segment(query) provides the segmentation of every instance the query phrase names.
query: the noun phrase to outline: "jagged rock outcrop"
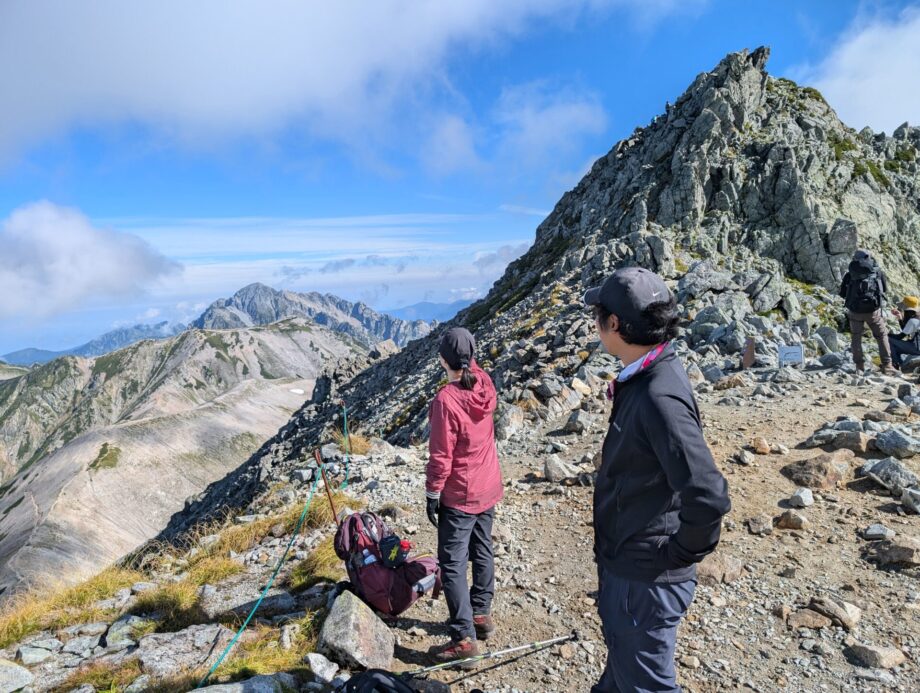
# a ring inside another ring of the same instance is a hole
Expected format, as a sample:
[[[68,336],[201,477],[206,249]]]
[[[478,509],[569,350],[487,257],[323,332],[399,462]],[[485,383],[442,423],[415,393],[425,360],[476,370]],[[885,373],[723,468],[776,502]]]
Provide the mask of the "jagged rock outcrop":
[[[713,70],[699,75],[684,94],[660,116],[619,143],[562,199],[538,228],[532,249],[511,264],[486,297],[425,338],[409,343],[399,354],[377,363],[337,388],[336,399],[346,400],[352,425],[399,443],[425,439],[427,406],[443,377],[435,356],[441,330],[458,323],[475,332],[483,365],[493,374],[505,407],[513,405],[534,420],[561,419],[580,407],[591,408],[589,394],[611,377],[616,365],[597,349],[593,321],[581,305],[580,294],[619,266],[642,265],[659,272],[670,282],[682,305],[681,335],[674,345],[699,381],[716,382],[738,364],[748,339],[754,342],[756,365],[776,367],[779,344],[803,344],[817,367],[839,366],[847,361],[838,332],[844,312],[835,291],[854,249],[865,246],[877,256],[897,293],[915,285],[920,269],[914,248],[920,227],[920,179],[916,160],[920,129],[905,126],[889,137],[846,127],[816,90],[770,76],[765,70],[769,50],[728,54]],[[285,478],[311,447],[326,440],[339,415],[339,404],[328,399],[307,404],[247,464],[216,485],[171,522],[162,537],[170,539],[228,505],[246,505],[270,483]],[[777,382],[799,378],[797,372],[783,368],[774,376]]]
[[[230,329],[269,324],[290,317],[305,317],[316,323],[347,334],[368,347],[379,341],[391,339],[400,347],[412,340],[427,335],[430,331],[430,325],[422,320],[407,321],[377,312],[362,303],[352,303],[330,294],[321,294],[317,292],[303,293],[276,290],[258,282],[243,288],[229,298],[216,301],[192,324],[197,328]]]

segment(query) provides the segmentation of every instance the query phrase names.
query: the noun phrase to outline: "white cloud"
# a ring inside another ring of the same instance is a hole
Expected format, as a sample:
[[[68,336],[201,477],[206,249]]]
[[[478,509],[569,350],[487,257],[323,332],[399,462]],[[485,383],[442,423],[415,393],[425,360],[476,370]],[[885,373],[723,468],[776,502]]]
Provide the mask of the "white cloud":
[[[907,9],[894,18],[878,17],[861,17],[843,35],[838,44],[819,64],[802,66],[791,72],[798,81],[817,87],[846,124],[859,129],[866,125],[889,133],[904,121],[920,122],[920,90],[917,77],[920,73],[920,9]]]
[[[502,270],[512,261],[524,254],[530,247],[529,242],[516,245],[505,245],[492,252],[477,253],[472,263],[482,272],[492,271],[497,268]]]
[[[395,117],[401,102],[417,114],[417,102],[434,93],[448,96],[445,61],[454,49],[490,47],[521,34],[537,20],[573,22],[584,13],[620,9],[644,24],[702,3],[663,0],[466,0],[462,2],[385,0],[328,2],[224,0],[133,2],[106,0],[48,4],[31,0],[6,0],[0,20],[0,157],[77,127],[123,124],[149,126],[167,139],[201,147],[228,138],[269,136],[294,126],[316,136],[338,140],[359,153],[375,138],[385,143],[386,126],[409,119]],[[446,122],[453,135],[451,153],[462,158],[472,156],[459,125]],[[555,118],[567,123],[596,119],[589,106],[580,114],[579,106],[562,108]],[[546,138],[544,134],[522,120],[522,137]]]
[[[463,119],[456,115],[445,115],[438,120],[425,143],[420,156],[422,162],[426,169],[437,175],[446,175],[465,170],[480,168],[483,164],[477,152],[472,129]]]
[[[502,131],[500,147],[504,159],[515,162],[524,169],[540,166],[576,152],[582,137],[603,133],[607,124],[606,114],[596,95],[581,90],[559,89],[545,82],[536,82],[505,89],[496,106],[495,119]]]
[[[160,254],[144,241],[133,235],[95,227],[81,212],[44,201],[24,206],[14,211],[0,227],[0,319],[18,316],[33,318],[54,315],[93,299],[107,299],[117,301],[142,294],[160,279],[179,270],[181,266]]]

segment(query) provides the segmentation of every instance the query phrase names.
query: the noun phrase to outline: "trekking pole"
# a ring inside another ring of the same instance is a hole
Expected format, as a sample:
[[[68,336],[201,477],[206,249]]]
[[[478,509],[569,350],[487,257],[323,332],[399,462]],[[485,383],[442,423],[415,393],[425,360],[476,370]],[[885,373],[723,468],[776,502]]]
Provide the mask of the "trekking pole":
[[[336,509],[327,477],[325,469],[320,452],[317,448],[315,451],[315,457],[323,480],[328,501],[337,527],[341,524]]]
[[[577,633],[573,631],[571,634],[544,641],[539,641],[467,658],[453,661],[405,672],[406,676],[413,677],[444,669],[454,667],[466,663],[480,662],[500,657],[524,650],[535,650],[570,641],[574,641],[578,639]]]

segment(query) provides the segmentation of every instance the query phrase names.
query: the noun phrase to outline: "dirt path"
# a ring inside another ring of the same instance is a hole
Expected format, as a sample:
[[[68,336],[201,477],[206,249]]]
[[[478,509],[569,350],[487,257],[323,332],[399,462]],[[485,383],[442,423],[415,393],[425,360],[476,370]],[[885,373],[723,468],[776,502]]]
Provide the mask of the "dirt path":
[[[800,531],[777,530],[765,538],[748,534],[744,520],[761,513],[777,516],[796,486],[779,472],[789,462],[820,453],[795,447],[827,420],[866,413],[861,399],[882,407],[890,397],[879,384],[852,385],[847,375],[821,377],[773,400],[755,401],[753,386],[701,395],[707,435],[715,457],[730,483],[734,508],[727,518],[720,551],[743,561],[742,577],[730,585],[700,586],[681,631],[678,648],[680,682],[688,692],[727,690],[788,691],[920,690],[920,585],[917,571],[884,572],[859,557],[864,543],[858,531],[877,521],[901,533],[920,535],[920,516],[899,514],[895,502],[869,481],[853,481],[804,510],[810,524]],[[569,444],[559,455],[570,462],[599,449],[602,431],[580,438],[541,435],[528,434],[524,449],[515,444],[502,456],[508,490],[497,517],[497,587],[494,611],[500,630],[487,646],[493,650],[578,631],[580,641],[495,667],[484,666],[468,677],[450,671],[436,677],[454,683],[457,690],[514,691],[588,691],[603,667],[605,653],[595,606],[596,574],[592,556],[591,487],[560,487],[540,480],[548,440]],[[847,634],[841,628],[796,632],[771,613],[776,606],[805,606],[811,597],[825,594],[840,596],[864,609],[857,633]],[[446,603],[428,600],[412,609],[397,625],[397,658],[405,669],[425,665],[424,651],[445,638]],[[848,636],[869,644],[902,647],[909,655],[908,662],[892,672],[878,673],[849,664],[843,653]],[[436,535],[425,519],[416,489],[407,483],[404,501],[413,511],[400,525],[419,531],[413,538],[420,547],[436,547]],[[729,458],[756,435],[789,448],[790,453],[758,456],[752,466],[739,466]],[[717,404],[725,395],[738,398],[743,406]]]

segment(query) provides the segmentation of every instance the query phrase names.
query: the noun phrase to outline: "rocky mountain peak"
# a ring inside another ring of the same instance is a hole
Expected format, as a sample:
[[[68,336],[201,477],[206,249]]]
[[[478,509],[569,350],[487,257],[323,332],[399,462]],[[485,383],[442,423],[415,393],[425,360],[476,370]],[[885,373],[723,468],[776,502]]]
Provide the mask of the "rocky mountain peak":
[[[696,382],[706,388],[737,367],[741,350],[753,339],[757,366],[775,368],[780,344],[803,344],[814,367],[838,367],[847,360],[838,331],[843,310],[835,291],[854,249],[865,246],[877,255],[896,292],[915,286],[920,270],[914,247],[920,224],[920,181],[916,159],[920,128],[900,127],[896,137],[857,132],[843,124],[818,91],[766,73],[768,48],[729,54],[711,71],[700,74],[680,97],[649,123],[615,145],[559,203],[540,225],[532,248],[510,265],[485,298],[459,313],[455,319],[349,379],[334,379],[246,464],[177,516],[163,535],[168,539],[228,506],[250,504],[271,481],[285,478],[311,448],[329,439],[344,398],[354,428],[401,445],[427,438],[427,406],[443,379],[435,356],[441,331],[455,323],[475,332],[481,361],[496,382],[502,401],[499,429],[506,433],[577,414],[618,367],[598,346],[592,321],[580,302],[582,293],[618,267],[640,264],[663,275],[678,295],[682,309],[681,333],[674,345]]]

